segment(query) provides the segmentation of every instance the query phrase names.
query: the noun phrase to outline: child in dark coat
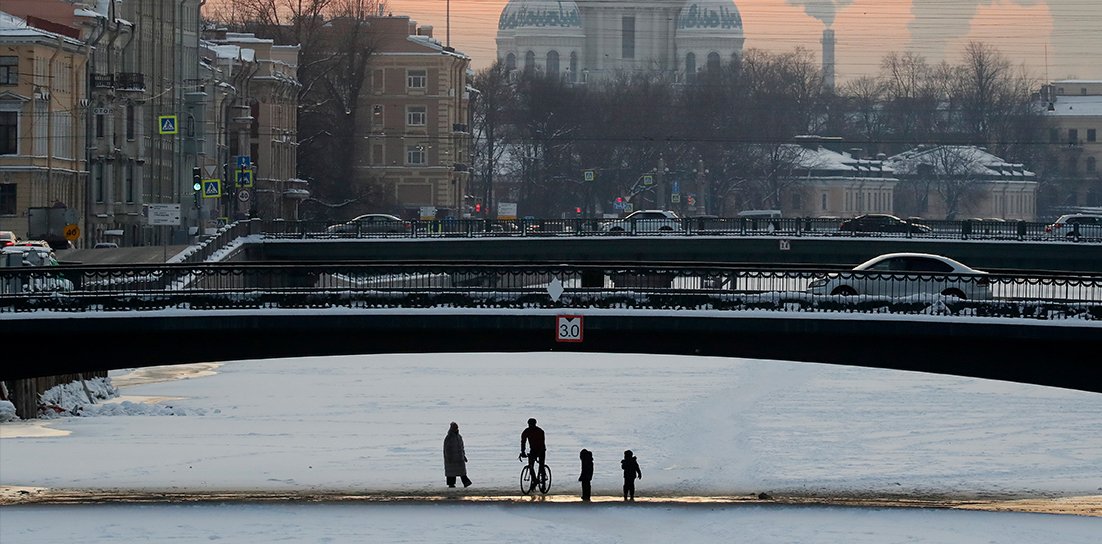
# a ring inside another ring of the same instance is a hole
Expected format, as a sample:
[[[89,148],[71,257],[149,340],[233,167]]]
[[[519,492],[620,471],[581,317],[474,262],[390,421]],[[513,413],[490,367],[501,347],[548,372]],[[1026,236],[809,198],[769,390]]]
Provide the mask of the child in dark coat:
[[[628,502],[630,494],[630,500],[634,501],[635,485],[634,479],[642,477],[641,472],[637,459],[631,450],[624,451],[624,459],[620,462],[624,473],[624,500]]]
[[[589,502],[591,495],[591,482],[593,474],[593,453],[586,449],[582,449],[580,453],[581,465],[581,473],[579,480],[582,486],[582,501]]]

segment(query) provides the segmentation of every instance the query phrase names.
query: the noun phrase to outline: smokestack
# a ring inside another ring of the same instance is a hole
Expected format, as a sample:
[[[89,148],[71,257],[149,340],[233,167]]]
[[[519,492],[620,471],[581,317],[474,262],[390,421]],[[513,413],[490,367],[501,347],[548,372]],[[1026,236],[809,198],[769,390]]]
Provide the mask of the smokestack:
[[[821,41],[823,49],[822,52],[823,87],[825,91],[833,92],[835,87],[835,32],[828,28],[823,31],[823,36]]]

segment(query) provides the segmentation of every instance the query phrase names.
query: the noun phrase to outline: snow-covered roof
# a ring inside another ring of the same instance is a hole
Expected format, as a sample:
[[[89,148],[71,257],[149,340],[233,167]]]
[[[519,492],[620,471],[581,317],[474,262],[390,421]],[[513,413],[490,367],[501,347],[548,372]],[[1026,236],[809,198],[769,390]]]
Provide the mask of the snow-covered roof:
[[[46,38],[53,40],[60,38],[69,44],[80,45],[81,41],[59,34],[29,26],[25,20],[4,12],[0,12],[0,38],[19,38],[23,39]]]
[[[916,148],[888,158],[884,162],[903,175],[914,175],[918,173],[920,165],[929,165],[945,174],[947,170],[954,170],[949,175],[1021,180],[1032,180],[1035,176],[1034,172],[1026,170],[1021,163],[1009,163],[977,146],[933,146]]]
[[[1059,96],[1056,101],[1052,103],[1054,111],[1047,111],[1047,115],[1062,116],[1102,116],[1102,96]]]
[[[449,51],[439,40],[427,36],[419,35],[408,35],[408,40],[436,50],[448,55],[450,55],[464,59],[470,60],[470,57],[461,52],[458,51],[453,48]]]
[[[793,161],[799,169],[818,172],[825,172],[829,175],[840,176],[866,177],[875,171],[877,177],[885,174],[892,175],[892,169],[881,161],[855,158],[850,154],[845,152],[839,152],[820,146],[808,146],[796,144],[784,144],[785,154],[793,157]]]

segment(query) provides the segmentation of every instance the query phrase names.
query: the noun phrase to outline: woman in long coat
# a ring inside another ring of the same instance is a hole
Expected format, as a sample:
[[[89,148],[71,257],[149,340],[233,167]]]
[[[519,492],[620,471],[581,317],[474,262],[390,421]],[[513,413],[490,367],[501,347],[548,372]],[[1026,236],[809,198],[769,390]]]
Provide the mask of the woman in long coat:
[[[458,423],[452,422],[449,430],[443,444],[443,450],[445,473],[447,483],[449,487],[455,487],[457,477],[461,478],[464,487],[470,486],[472,482],[466,475],[466,469],[465,465],[467,461],[464,448],[463,440],[459,432]]]

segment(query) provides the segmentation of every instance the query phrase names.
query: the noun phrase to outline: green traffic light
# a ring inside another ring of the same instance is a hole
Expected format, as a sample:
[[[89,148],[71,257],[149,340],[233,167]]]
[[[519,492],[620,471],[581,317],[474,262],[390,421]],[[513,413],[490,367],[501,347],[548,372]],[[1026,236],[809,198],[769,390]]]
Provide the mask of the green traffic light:
[[[193,183],[193,190],[196,191],[200,191],[202,188],[202,183],[197,181]]]

